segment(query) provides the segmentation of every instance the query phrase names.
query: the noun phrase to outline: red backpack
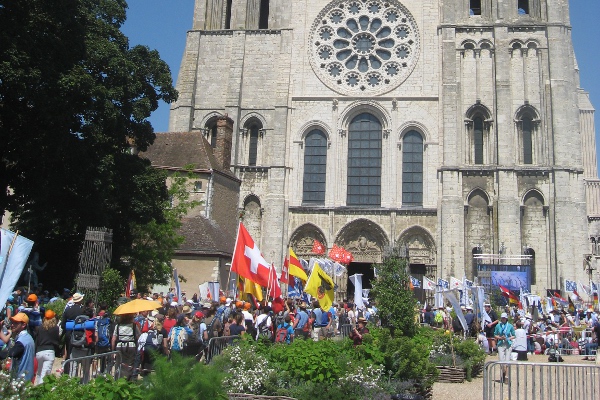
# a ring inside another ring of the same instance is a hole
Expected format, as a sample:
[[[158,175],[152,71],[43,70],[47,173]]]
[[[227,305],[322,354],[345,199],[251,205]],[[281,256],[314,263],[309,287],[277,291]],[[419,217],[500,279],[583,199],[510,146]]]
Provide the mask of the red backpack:
[[[275,342],[278,343],[287,343],[288,334],[288,327],[285,326],[285,324],[281,324],[283,325],[280,325],[276,332],[275,337]]]

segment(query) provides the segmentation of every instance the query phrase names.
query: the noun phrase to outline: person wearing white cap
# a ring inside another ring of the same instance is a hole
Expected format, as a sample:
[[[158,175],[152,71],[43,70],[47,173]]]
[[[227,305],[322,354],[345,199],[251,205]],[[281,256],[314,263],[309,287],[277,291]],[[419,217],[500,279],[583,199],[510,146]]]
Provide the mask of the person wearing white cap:
[[[508,313],[502,313],[500,319],[500,323],[497,324],[494,331],[495,338],[498,342],[497,347],[499,359],[501,361],[510,361],[510,357],[512,350],[512,341],[515,337],[515,331],[513,325],[508,322]],[[508,366],[504,365],[502,369],[502,383],[506,382],[507,378]]]

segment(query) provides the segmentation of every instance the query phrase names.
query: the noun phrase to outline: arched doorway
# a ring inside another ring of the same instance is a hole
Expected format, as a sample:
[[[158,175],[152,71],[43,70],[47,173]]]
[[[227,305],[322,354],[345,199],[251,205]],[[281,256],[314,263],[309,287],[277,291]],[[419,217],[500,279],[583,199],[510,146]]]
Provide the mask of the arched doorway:
[[[359,219],[349,223],[341,229],[337,236],[336,243],[352,253],[354,260],[347,267],[347,275],[341,278],[347,289],[338,291],[340,299],[352,299],[354,296],[354,286],[350,281],[349,277],[355,274],[362,274],[363,289],[370,289],[374,274],[373,264],[377,264],[382,262],[383,249],[389,241],[386,234],[380,226],[374,222],[366,219]]]
[[[416,226],[408,229],[402,233],[396,243],[396,247],[406,247],[408,254],[408,273],[422,282],[424,276],[435,281],[437,272],[436,257],[436,248],[433,238],[429,232],[422,227]],[[422,305],[426,302],[431,305],[434,304],[434,293],[430,290],[424,290],[421,288],[414,288],[414,293],[417,299]]]

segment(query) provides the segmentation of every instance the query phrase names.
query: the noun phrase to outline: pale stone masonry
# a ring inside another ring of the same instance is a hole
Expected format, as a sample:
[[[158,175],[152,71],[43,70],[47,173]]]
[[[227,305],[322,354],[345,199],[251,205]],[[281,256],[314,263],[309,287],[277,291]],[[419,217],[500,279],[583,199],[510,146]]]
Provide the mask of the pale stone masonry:
[[[573,51],[568,0],[491,1],[480,0],[196,0],[193,28],[189,32],[177,83],[180,99],[171,106],[170,132],[203,131],[209,138],[211,122],[216,115],[228,115],[233,121],[231,169],[240,180],[239,213],[267,259],[280,266],[290,245],[302,256],[310,256],[314,238],[331,248],[334,243],[353,251],[356,262],[377,263],[388,247],[408,247],[412,272],[415,276],[474,278],[478,275],[473,253],[535,254],[531,290],[541,292],[547,288],[563,288],[564,279],[588,280],[582,265],[600,236],[600,182],[597,176],[594,111],[587,94],[579,86],[578,69]],[[309,134],[319,131],[326,165],[306,164]],[[359,144],[380,152],[376,158],[355,161],[354,138],[363,134],[372,128],[371,141]],[[360,206],[350,206],[351,188],[376,196]],[[348,167],[356,162],[380,168],[380,175],[368,179],[366,169],[357,168],[358,179]],[[308,201],[307,187],[323,191],[320,201]],[[367,267],[359,265],[351,271],[367,273]],[[322,175],[326,185],[318,186]]]

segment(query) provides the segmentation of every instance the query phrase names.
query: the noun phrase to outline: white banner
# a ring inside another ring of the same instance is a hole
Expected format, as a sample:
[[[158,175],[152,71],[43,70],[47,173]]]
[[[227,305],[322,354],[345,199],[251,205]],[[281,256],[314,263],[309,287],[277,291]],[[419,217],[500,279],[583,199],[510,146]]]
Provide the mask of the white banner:
[[[209,298],[209,293],[208,282],[206,282],[204,283],[199,285],[199,290],[200,300],[208,300]]]
[[[361,308],[364,307],[363,296],[362,298],[363,293],[362,284],[362,274],[356,274],[349,277],[351,281],[355,288],[354,295],[354,302],[357,308]]]
[[[0,248],[0,310],[5,307],[6,301],[16,285],[26,263],[34,243],[33,241],[8,230],[1,229]]]
[[[208,289],[211,295],[212,301],[219,302],[220,294],[220,287],[219,282],[208,282]]]
[[[445,297],[451,304],[454,309],[455,312],[457,317],[463,328],[463,331],[466,332],[468,328],[465,317],[461,310],[459,302],[457,298],[454,294],[453,291],[444,291],[443,293]]]

